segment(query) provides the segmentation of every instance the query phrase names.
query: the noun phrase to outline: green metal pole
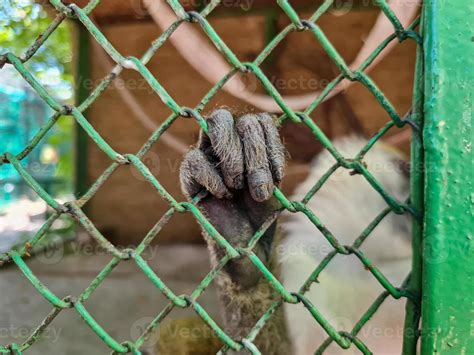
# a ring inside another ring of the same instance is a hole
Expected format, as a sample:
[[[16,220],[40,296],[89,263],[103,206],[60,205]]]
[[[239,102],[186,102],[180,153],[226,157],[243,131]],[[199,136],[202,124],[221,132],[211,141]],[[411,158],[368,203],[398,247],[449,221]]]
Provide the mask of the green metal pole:
[[[421,289],[422,267],[422,243],[423,221],[413,218],[412,227],[412,269],[409,281],[407,285],[407,290],[415,297],[407,299],[404,330],[403,355],[415,355],[417,352],[417,348],[419,333],[419,325],[421,313]],[[423,170],[423,163],[424,159],[421,132],[414,130],[412,135],[411,150],[411,204],[419,211],[423,210],[424,175]],[[423,129],[424,65],[423,47],[419,45],[417,52],[412,112],[409,118],[421,129]]]
[[[425,3],[424,29],[425,69],[424,131],[423,135],[425,154],[425,216],[423,254],[422,335],[421,353],[426,355],[439,354],[474,354],[474,258],[473,247],[474,225],[474,180],[473,155],[474,69],[474,3],[470,0],[430,0]]]
[[[90,36],[87,30],[80,23],[76,23],[75,29],[77,38],[76,75],[75,81],[76,83],[76,101],[77,105],[84,101],[88,96],[90,92],[90,88],[88,86],[88,80],[90,77]],[[75,171],[74,188],[75,194],[78,198],[87,191],[87,143],[88,138],[86,133],[80,125],[76,121],[75,128]]]

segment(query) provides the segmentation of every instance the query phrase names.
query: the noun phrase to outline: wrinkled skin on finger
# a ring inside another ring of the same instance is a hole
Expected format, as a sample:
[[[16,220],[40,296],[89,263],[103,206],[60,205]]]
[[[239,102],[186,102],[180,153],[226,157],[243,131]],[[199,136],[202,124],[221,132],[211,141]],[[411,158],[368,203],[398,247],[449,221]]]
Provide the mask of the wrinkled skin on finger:
[[[197,146],[187,153],[181,167],[181,184],[186,197],[191,198],[204,189],[210,193],[197,205],[218,231],[235,247],[245,247],[255,232],[269,216],[273,212],[281,206],[273,196],[274,187],[279,185],[284,176],[285,158],[285,151],[272,118],[269,114],[247,114],[235,120],[230,112],[222,108],[213,112],[208,118],[208,134],[202,133]],[[232,260],[225,268],[232,280],[243,289],[254,286],[260,277],[260,273],[247,257]],[[254,250],[264,263],[268,262],[276,225],[271,225]],[[217,247],[213,241],[207,238],[217,260],[223,256],[224,251]]]
[[[284,176],[285,164],[285,151],[272,117],[268,114],[247,114],[239,118],[234,118],[230,112],[224,109],[215,110],[207,119],[208,134],[201,133],[198,144],[185,155],[180,172],[181,186],[184,194],[190,199],[203,191],[207,191],[206,196],[199,201],[198,207],[222,236],[234,247],[246,247],[254,234],[275,211],[281,208],[279,201],[273,196],[274,188],[280,184]],[[280,297],[248,257],[243,256],[229,261],[217,278],[220,296],[224,309],[225,331],[234,339],[238,340],[246,336],[262,315]],[[255,343],[264,354],[287,354],[291,353],[282,311],[278,309],[259,334]],[[278,266],[272,251],[277,243],[276,221],[269,227],[252,250],[274,275],[278,275]],[[225,253],[210,236],[203,232],[210,250],[212,265],[216,266]],[[236,352],[229,351],[230,354],[248,353],[244,351]]]

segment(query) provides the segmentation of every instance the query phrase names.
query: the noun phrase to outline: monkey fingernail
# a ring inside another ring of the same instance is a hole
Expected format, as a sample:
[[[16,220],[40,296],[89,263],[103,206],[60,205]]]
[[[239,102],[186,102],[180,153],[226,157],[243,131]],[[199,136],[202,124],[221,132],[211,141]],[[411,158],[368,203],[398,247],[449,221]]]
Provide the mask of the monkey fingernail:
[[[279,167],[275,169],[274,168],[275,179],[278,183],[282,181],[284,176],[284,169],[283,167]]]
[[[269,188],[268,184],[264,184],[253,189],[253,195],[252,197],[258,202],[263,202],[269,199],[271,195],[270,186]]]
[[[234,188],[238,190],[244,188],[244,176],[245,175],[241,174],[235,177],[233,183],[234,181]]]

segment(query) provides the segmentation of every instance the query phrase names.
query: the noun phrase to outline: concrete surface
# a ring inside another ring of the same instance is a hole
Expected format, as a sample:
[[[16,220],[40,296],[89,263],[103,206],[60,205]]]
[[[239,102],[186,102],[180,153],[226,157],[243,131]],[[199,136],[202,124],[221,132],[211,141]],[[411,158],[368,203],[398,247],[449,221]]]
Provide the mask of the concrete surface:
[[[118,265],[85,303],[87,309],[107,332],[118,341],[136,339],[141,330],[163,309],[168,302],[141,271],[133,261],[126,261]],[[34,288],[15,265],[8,265],[0,268],[0,345],[6,345],[12,342],[21,343],[28,337],[53,308]],[[71,254],[67,254],[61,249],[29,259],[28,264],[36,276],[56,294],[61,297],[68,295],[77,296],[83,291],[111,258],[106,254],[89,246],[73,249]],[[189,294],[210,269],[207,251],[204,246],[178,246],[152,247],[147,259],[151,267],[176,294]],[[92,331],[74,310],[63,310],[50,325],[43,335],[26,353],[34,355],[55,354],[80,355],[109,354],[110,350]],[[218,321],[219,315],[215,289],[212,284],[199,300],[200,304]],[[196,315],[192,309],[175,309],[168,315],[168,319]]]

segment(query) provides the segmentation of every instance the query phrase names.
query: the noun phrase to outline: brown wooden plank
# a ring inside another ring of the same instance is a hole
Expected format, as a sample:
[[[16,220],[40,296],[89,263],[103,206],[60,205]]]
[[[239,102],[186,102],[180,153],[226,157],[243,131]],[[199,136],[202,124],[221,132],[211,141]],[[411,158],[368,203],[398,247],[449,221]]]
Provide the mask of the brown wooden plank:
[[[95,19],[101,23],[114,23],[150,19],[142,0],[102,0],[93,13]],[[211,14],[223,14],[244,15],[250,12],[261,12],[272,8],[277,9],[279,8],[275,0],[222,0],[221,5]],[[292,0],[291,3],[296,10],[307,9],[316,9],[318,5],[322,3],[322,0],[311,1],[305,0]],[[198,5],[201,1],[197,0],[185,0],[180,2],[187,11],[197,10],[203,7]],[[369,8],[373,7],[372,3],[365,0],[356,0],[354,1],[346,1],[354,8],[360,8],[364,6]],[[75,3],[83,8],[90,0],[65,0],[64,3]],[[346,2],[337,2],[339,7],[345,6]],[[203,4],[209,1],[202,1]]]

